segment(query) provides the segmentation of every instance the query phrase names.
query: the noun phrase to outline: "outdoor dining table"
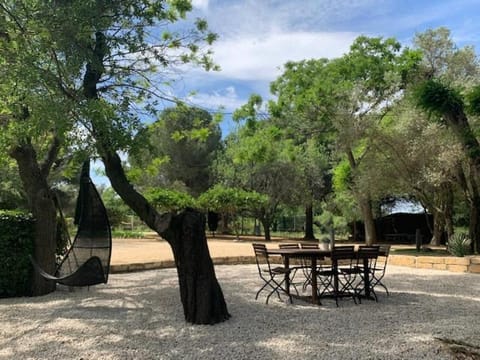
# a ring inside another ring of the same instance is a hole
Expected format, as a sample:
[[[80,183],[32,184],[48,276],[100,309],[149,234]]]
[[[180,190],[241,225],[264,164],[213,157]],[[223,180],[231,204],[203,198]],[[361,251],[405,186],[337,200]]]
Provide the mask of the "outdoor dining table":
[[[285,268],[290,269],[290,259],[294,258],[301,259],[310,259],[312,279],[311,287],[312,289],[311,302],[315,304],[320,304],[318,293],[317,268],[317,260],[323,260],[331,256],[331,251],[318,249],[287,248],[279,249],[267,249],[269,255],[278,255],[282,256]],[[368,267],[368,259],[364,259],[363,273],[364,283],[363,295],[361,296],[372,300],[370,289],[370,278],[369,274],[370,270]],[[290,294],[290,280],[288,272],[285,275],[285,281],[287,293]],[[338,273],[334,272],[334,287],[338,292]],[[332,264],[334,268],[338,268],[338,264]]]
[[[317,260],[322,260],[326,257],[330,255],[330,251],[326,250],[314,249],[296,249],[286,248],[282,249],[267,249],[269,255],[278,255],[282,256],[285,268],[289,270],[290,264],[290,258],[303,259],[310,259],[311,269],[311,277],[312,281],[311,286],[312,290],[311,301],[315,304],[319,304],[318,292],[317,273]],[[286,273],[285,278],[286,290],[290,295],[290,279],[288,273]]]

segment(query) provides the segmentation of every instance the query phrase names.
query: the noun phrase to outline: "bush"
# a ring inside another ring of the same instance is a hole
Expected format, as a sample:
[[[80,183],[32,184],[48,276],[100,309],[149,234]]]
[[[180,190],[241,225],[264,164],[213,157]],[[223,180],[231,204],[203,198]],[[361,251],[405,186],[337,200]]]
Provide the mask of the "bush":
[[[455,233],[449,238],[448,243],[448,250],[451,254],[455,256],[462,257],[468,254],[470,251],[471,240],[467,234],[463,233]]]
[[[195,199],[187,193],[174,190],[167,189],[161,188],[156,188],[151,190],[146,193],[146,197],[152,204],[156,209],[160,211],[173,212],[178,212],[183,210],[187,208],[195,208]]]
[[[32,267],[28,257],[34,253],[34,221],[31,215],[17,212],[7,211],[0,211],[0,226],[1,230],[0,235],[0,297],[9,297],[31,295],[31,277]]]
[[[117,238],[135,238],[137,239],[142,238],[144,237],[144,233],[141,231],[129,230],[125,230],[116,229],[112,230],[112,237]]]

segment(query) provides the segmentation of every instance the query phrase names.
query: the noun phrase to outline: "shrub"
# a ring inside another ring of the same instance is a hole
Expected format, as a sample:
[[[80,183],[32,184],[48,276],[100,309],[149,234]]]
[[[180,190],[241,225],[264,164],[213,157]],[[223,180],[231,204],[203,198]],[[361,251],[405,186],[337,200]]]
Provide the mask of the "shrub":
[[[117,238],[132,238],[139,239],[144,237],[144,233],[142,231],[128,230],[122,230],[114,229],[116,230],[112,230],[112,237]]]
[[[34,221],[31,215],[17,212],[7,211],[0,211],[0,226],[1,230],[0,235],[0,297],[9,297],[31,295],[31,277],[32,267],[28,257],[34,253]]]
[[[451,254],[455,256],[462,257],[468,254],[470,250],[470,248],[471,240],[467,234],[463,233],[455,233],[449,238],[448,243],[448,250]]]
[[[161,188],[156,188],[151,190],[146,193],[146,197],[153,205],[156,209],[160,211],[173,212],[178,212],[183,210],[187,208],[195,208],[195,199],[187,193],[174,190],[167,189]]]

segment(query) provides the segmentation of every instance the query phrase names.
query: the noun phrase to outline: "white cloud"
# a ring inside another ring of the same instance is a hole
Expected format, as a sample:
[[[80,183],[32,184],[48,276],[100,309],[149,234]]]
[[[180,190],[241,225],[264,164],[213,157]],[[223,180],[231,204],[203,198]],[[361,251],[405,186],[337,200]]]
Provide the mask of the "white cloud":
[[[204,11],[208,9],[209,4],[209,0],[192,0],[192,4],[194,8],[197,8]]]
[[[288,61],[296,61],[314,58],[328,58],[337,57],[348,51],[350,45],[358,34],[351,33],[303,32],[273,32],[263,36],[250,36],[220,41],[214,45],[214,60],[221,66],[222,71],[215,75],[242,80],[262,80],[271,81],[281,74],[281,67]]]
[[[225,112],[231,112],[239,107],[245,103],[245,99],[241,99],[238,95],[234,86],[229,86],[228,87],[216,90],[206,93],[198,93],[190,96],[186,99],[189,103],[211,110],[216,110],[223,106]]]

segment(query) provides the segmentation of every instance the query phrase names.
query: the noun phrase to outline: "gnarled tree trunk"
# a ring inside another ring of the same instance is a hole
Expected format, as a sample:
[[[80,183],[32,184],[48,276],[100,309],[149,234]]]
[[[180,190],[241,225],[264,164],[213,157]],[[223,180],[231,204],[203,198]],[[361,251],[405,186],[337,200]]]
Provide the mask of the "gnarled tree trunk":
[[[221,289],[215,276],[214,267],[208,249],[205,233],[205,216],[197,211],[189,209],[173,217],[167,230],[162,233],[163,237],[171,244],[173,251],[179,279],[181,300],[183,305],[186,321],[196,324],[213,324],[227,320],[230,316]]]
[[[98,151],[102,158],[107,175],[113,188],[124,201],[150,228],[166,238],[173,250],[175,261],[178,269],[180,290],[186,320],[195,324],[212,324],[229,319],[229,315],[221,289],[217,281],[206,241],[204,219],[202,223],[190,219],[190,215],[172,219],[172,214],[160,214],[155,209],[140,193],[136,191],[126,176],[120,158],[114,148],[111,147],[109,130],[92,122],[92,128]],[[83,84],[84,97],[91,101],[98,101],[98,91],[97,87],[104,70],[103,61],[107,53],[106,36],[98,31],[95,35],[95,45],[92,52],[93,60],[87,64]],[[194,245],[195,240],[200,243]]]
[[[159,214],[140,193],[138,193],[128,181],[125,175],[120,158],[115,152],[104,151],[102,157],[108,177],[114,189],[130,208],[153,230],[166,239],[172,248],[179,277],[180,294],[186,321],[196,324],[213,324],[224,321],[230,317],[222,291],[216,278],[212,260],[209,253],[205,232],[205,215],[189,210],[175,217],[170,214]]]
[[[10,154],[16,161],[18,165],[20,177],[28,198],[30,210],[35,219],[34,257],[41,267],[47,272],[53,274],[55,270],[56,230],[56,210],[53,195],[47,182],[48,164],[42,167],[38,164],[36,152],[31,144],[27,142],[12,149]],[[46,280],[36,272],[32,273],[32,295],[37,296],[46,294],[55,290],[55,283],[51,281]]]

